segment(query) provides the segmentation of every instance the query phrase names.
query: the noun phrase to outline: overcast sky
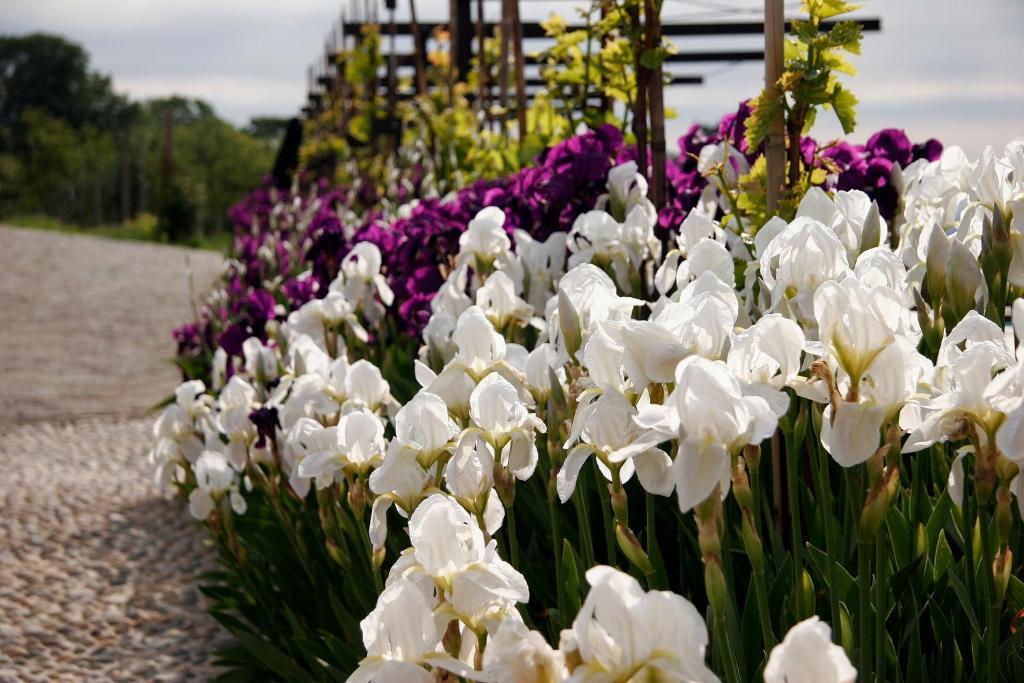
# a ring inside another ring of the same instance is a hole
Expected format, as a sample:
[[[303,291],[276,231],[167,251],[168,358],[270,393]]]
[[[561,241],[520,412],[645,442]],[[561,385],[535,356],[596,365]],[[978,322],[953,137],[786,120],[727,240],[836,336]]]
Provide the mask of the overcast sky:
[[[112,75],[117,88],[139,98],[176,93],[205,99],[230,120],[242,124],[255,115],[290,115],[297,111],[304,99],[306,65],[322,53],[323,40],[340,12],[340,3],[306,0],[3,0],[0,33],[53,32],[85,45],[96,69]],[[1010,138],[1024,136],[1024,70],[1020,64],[1024,32],[1024,1],[1015,0],[866,0],[859,15],[881,17],[884,30],[865,38],[863,55],[855,61],[861,74],[850,83],[861,101],[856,139],[861,140],[883,126],[903,127],[915,140],[934,136],[949,144],[959,144],[974,156],[987,143],[1001,148]],[[673,87],[667,94],[668,105],[678,110],[679,118],[669,124],[672,139],[694,121],[711,121],[760,89],[763,65],[759,63],[671,65],[674,74],[705,74],[707,83],[700,87]],[[724,21],[759,18],[760,3],[752,0],[664,0],[664,19]],[[759,48],[760,37],[687,40],[676,44],[683,51]],[[571,17],[577,2],[522,0],[524,21],[543,19],[552,9]],[[448,0],[417,0],[421,21],[446,19]],[[823,140],[840,134],[831,114],[821,118],[813,134]],[[498,3],[488,0],[487,13],[498,14]]]

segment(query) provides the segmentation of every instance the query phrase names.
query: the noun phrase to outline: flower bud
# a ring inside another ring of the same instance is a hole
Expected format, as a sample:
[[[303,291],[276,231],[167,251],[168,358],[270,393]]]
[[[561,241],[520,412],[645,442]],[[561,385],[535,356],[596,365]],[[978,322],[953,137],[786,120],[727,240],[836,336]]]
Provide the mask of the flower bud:
[[[1012,552],[1007,545],[996,558],[992,567],[995,585],[996,597],[995,605],[1001,605],[1004,600],[1012,568]]]
[[[1011,506],[1011,495],[1009,490],[1005,487],[1001,486],[997,491],[996,496],[996,507],[995,518],[998,535],[1001,545],[1006,545],[1009,541],[1010,536],[1012,532],[1014,521]]]
[[[861,513],[858,535],[858,539],[860,543],[872,542],[880,531],[884,523],[889,507],[891,498],[887,487],[879,483],[874,486],[868,496]]]
[[[870,207],[863,224],[861,235],[859,252],[862,253],[867,250],[878,246],[881,241],[882,223],[879,207],[876,201],[872,201]]]
[[[949,254],[945,265],[946,295],[944,299],[944,306],[948,303],[952,318],[959,321],[970,311],[975,309],[977,300],[980,294],[982,307],[987,300],[987,290],[983,273],[976,259],[967,247],[960,240],[952,239],[949,245]]]
[[[839,642],[847,652],[854,652],[855,648],[854,643],[854,629],[852,620],[848,610],[844,603],[840,603],[840,619]]]
[[[631,530],[621,522],[616,521],[615,534],[618,545],[629,561],[646,575],[650,575],[654,573],[654,568],[648,556]]]
[[[460,622],[456,619],[452,619],[448,624],[441,641],[445,651],[453,656],[457,656],[461,650],[462,635],[460,626]]]
[[[743,512],[742,536],[745,550],[755,571],[763,571],[764,560],[762,543],[752,524],[752,519],[749,512]]]
[[[565,291],[560,290],[558,296],[559,320],[563,343],[570,357],[575,361],[576,355],[582,343],[582,333],[578,314]]]
[[[515,479],[508,468],[501,466],[500,462],[496,461],[493,472],[494,486],[503,505],[507,508],[511,507],[514,503],[515,495]]]
[[[357,479],[351,486],[348,491],[347,497],[348,505],[353,512],[357,519],[361,519],[367,502],[368,494],[365,484]]]
[[[1006,219],[999,208],[995,206],[991,219],[986,218],[983,222],[982,239],[983,248],[981,258],[987,261],[985,269],[986,280],[990,287],[998,286],[999,282],[1004,279],[1012,257],[1009,232]]]
[[[974,462],[974,469],[975,491],[978,504],[982,506],[988,505],[992,498],[997,482],[996,471],[991,461],[981,455],[976,455]]]
[[[932,229],[928,243],[924,284],[928,298],[934,309],[941,302],[946,292],[946,262],[949,256],[950,240],[942,229]]]
[[[928,548],[928,541],[926,528],[923,524],[918,523],[915,529],[914,546],[914,559],[924,556],[927,552]]]
[[[935,315],[934,308],[926,302],[921,292],[916,287],[911,290],[913,294],[918,322],[921,329],[926,347],[933,352],[937,351],[941,343],[945,326],[941,317]]]
[[[720,563],[716,560],[705,563],[705,585],[710,605],[714,611],[720,615],[724,615],[727,603],[728,593],[725,578]]]
[[[383,545],[379,548],[372,549],[371,556],[372,565],[376,571],[380,571],[381,568],[385,559],[386,549]]]
[[[326,539],[325,546],[329,556],[339,565],[346,569],[350,569],[350,562],[348,557],[332,539]]]
[[[617,491],[613,486],[609,483],[608,488],[610,495],[611,505],[613,512],[616,521],[624,525],[628,525],[628,499],[624,488],[621,485]]]
[[[721,547],[718,523],[713,501],[709,498],[695,508],[699,546],[706,562],[709,556],[719,557],[721,553]]]
[[[562,385],[561,381],[554,368],[548,368],[550,393],[549,400],[549,412],[567,412],[567,400]],[[551,408],[551,401],[554,401],[555,409]]]
[[[761,448],[759,444],[749,444],[743,447],[743,459],[747,464],[751,473],[756,473],[759,469],[761,458]]]
[[[799,590],[797,607],[799,611],[799,618],[803,619],[813,614],[815,605],[815,591],[813,582],[809,573],[804,569],[801,576],[801,582]]]

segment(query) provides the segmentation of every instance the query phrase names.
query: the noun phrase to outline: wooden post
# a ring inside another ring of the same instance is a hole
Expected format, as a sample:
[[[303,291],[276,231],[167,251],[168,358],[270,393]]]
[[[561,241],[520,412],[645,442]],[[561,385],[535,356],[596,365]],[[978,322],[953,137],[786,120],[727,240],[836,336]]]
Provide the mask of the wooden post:
[[[340,116],[341,134],[346,143],[348,138],[349,109],[350,105],[349,91],[347,82],[345,62],[343,61],[337,65],[337,72],[340,108]],[[345,27],[345,15],[343,14],[340,21],[340,33],[338,51],[344,60],[344,54],[347,48],[346,32]]]
[[[647,37],[642,28],[640,17],[639,0],[633,0],[629,9],[629,15],[633,29],[636,33],[636,41],[634,47],[634,68],[636,87],[636,95],[634,100],[633,123],[633,128],[637,149],[637,162],[640,173],[649,179],[648,154],[647,90],[649,77],[649,70],[641,64],[641,56],[647,44]]]
[[[454,103],[456,76],[456,52],[457,30],[457,4],[458,0],[449,0],[449,52],[448,75],[448,106],[454,108]]]
[[[508,65],[511,27],[510,16],[510,0],[502,0],[501,9],[500,61],[499,68],[499,103],[503,111],[501,125],[503,136],[505,132],[505,123],[507,119],[509,79]]]
[[[524,140],[527,132],[525,83],[522,27],[519,12],[519,0],[508,0],[510,12],[511,39],[516,83],[516,112],[518,128],[518,134],[520,142]]]
[[[394,16],[395,12],[396,0],[388,0],[386,5],[388,12],[389,46],[388,65],[388,116],[393,119],[396,113],[397,99],[397,61],[395,31],[395,21]],[[397,148],[397,139],[394,144]]]
[[[601,100],[601,111],[603,115],[613,110],[613,102],[612,98],[604,93],[604,69],[600,68],[600,74],[599,83],[602,89]],[[602,20],[607,17],[610,7],[610,0],[603,0],[600,5],[600,16]],[[611,41],[611,37],[605,33],[601,39],[601,45],[602,51]],[[599,61],[603,67],[603,52],[599,56]]]
[[[660,64],[649,73],[648,85],[650,105],[651,141],[651,156],[652,166],[651,179],[653,204],[659,209],[664,207],[666,199],[666,166],[667,160],[665,134],[664,105],[664,78],[662,68]],[[646,34],[648,49],[658,48],[661,43],[660,0],[645,0]]]
[[[476,33],[478,68],[478,87],[477,100],[475,104],[476,110],[485,114],[485,121],[490,118],[488,95],[490,87],[489,80],[489,66],[486,59],[485,40],[485,17],[483,0],[476,0]]]
[[[426,95],[425,64],[426,44],[417,20],[416,8],[416,4],[415,0],[409,0],[410,14],[410,29],[413,37],[414,47],[414,57],[416,76],[417,93],[421,95]]]
[[[472,55],[471,0],[453,0],[453,8],[454,14],[452,18],[453,27],[452,46],[456,69],[456,79],[464,82],[467,78],[470,67],[470,62]]]
[[[781,96],[778,90],[777,83],[782,74],[784,59],[783,55],[784,37],[784,13],[783,0],[765,0],[764,34],[765,44],[765,85],[770,97],[777,98]],[[766,137],[765,146],[767,189],[767,209],[769,214],[775,214],[778,210],[780,199],[784,191],[786,154],[785,145],[786,130],[781,111],[780,115],[772,124]]]

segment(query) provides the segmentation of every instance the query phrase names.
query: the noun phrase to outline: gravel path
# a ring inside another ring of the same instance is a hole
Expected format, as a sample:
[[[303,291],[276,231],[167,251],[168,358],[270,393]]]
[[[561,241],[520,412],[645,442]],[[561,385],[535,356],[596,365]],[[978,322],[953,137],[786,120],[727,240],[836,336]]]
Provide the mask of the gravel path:
[[[46,231],[0,228],[0,405],[0,423],[44,419],[53,421],[90,415],[144,415],[147,409],[171,393],[180,378],[170,361],[176,348],[170,330],[190,318],[189,283],[186,273],[186,258],[191,262],[197,292],[205,293],[219,271],[222,260],[217,253],[139,242],[120,241]]]
[[[213,566],[213,551],[180,502],[157,492],[146,458],[152,420],[145,411],[173,389],[178,378],[175,369],[164,360],[174,352],[169,330],[190,316],[185,257],[189,255],[199,293],[210,285],[222,261],[217,254],[154,245],[0,227],[0,494],[0,681],[190,681],[210,678],[212,652],[226,641],[220,628],[206,615],[194,581],[198,573]]]

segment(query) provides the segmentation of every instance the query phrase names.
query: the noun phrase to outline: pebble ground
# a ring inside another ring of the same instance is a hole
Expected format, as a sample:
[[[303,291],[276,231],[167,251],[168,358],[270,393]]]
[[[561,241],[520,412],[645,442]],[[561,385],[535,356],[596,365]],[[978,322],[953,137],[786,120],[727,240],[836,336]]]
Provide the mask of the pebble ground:
[[[194,578],[214,565],[214,552],[179,500],[159,493],[144,455],[149,443],[152,419],[145,410],[171,391],[178,377],[166,360],[174,351],[168,330],[191,315],[185,256],[189,256],[198,293],[208,288],[222,262],[216,254],[146,244],[0,227],[0,491],[0,683],[31,681],[202,681],[214,674],[213,653],[228,637],[206,613]]]

